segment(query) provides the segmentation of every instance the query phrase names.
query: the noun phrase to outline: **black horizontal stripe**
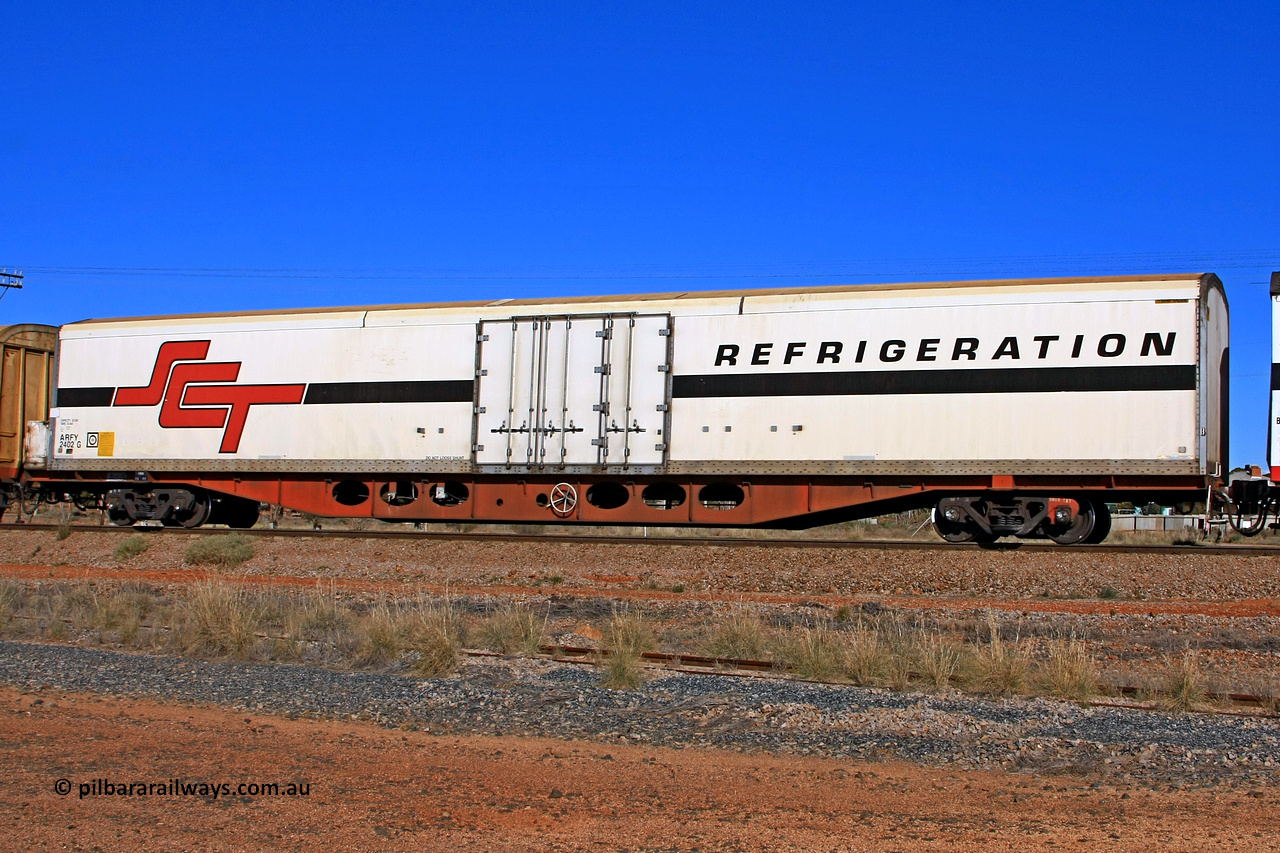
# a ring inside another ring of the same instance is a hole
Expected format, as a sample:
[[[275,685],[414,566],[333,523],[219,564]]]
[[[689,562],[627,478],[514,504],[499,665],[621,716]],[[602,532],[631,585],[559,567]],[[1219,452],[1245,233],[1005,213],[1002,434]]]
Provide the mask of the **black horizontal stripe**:
[[[111,406],[116,389],[112,387],[63,388],[59,387],[56,392],[57,406],[76,407],[107,407]]]
[[[473,401],[473,382],[469,380],[445,380],[437,381],[358,382],[336,383],[312,383],[307,386],[303,404],[400,403],[469,402]]]
[[[698,375],[673,376],[672,396],[681,398],[941,394],[1195,390],[1196,367],[1192,365],[1156,366],[995,368],[882,371]]]

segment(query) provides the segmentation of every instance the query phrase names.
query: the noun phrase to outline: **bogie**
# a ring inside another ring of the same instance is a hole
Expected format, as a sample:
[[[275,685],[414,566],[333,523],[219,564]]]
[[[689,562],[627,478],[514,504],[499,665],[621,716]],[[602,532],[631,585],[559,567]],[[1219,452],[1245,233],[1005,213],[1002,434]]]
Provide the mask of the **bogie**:
[[[1002,536],[1025,538],[1046,537],[1059,544],[1068,545],[1101,542],[1110,531],[1110,515],[1105,503],[1095,497],[1030,496],[1005,494],[1001,495],[948,497],[939,501],[933,512],[934,528],[944,540],[954,543],[993,541]]]

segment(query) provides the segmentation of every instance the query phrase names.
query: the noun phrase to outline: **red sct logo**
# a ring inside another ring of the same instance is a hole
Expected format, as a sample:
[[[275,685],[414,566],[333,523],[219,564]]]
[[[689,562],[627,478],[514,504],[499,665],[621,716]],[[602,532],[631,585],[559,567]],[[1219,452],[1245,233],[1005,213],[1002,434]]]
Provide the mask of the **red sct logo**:
[[[235,384],[242,362],[205,362],[211,341],[164,342],[159,349],[149,384],[138,387],[119,387],[114,394],[113,406],[154,406],[160,403],[159,424],[162,428],[224,428],[219,453],[234,453],[238,448],[250,409],[256,405],[301,404],[306,384]]]

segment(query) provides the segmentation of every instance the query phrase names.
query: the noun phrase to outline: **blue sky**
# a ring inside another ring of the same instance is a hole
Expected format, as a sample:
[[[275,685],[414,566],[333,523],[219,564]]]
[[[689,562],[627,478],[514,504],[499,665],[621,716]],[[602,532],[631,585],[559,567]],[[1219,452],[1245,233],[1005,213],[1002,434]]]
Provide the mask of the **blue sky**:
[[[85,317],[207,310],[853,282],[1210,270],[1226,282],[1232,309],[1232,463],[1263,460],[1270,350],[1269,272],[1280,267],[1279,4],[1086,3],[996,4],[559,3],[517,4],[23,4],[0,0],[6,60],[0,79],[0,266],[26,270],[27,286],[0,301],[0,322],[65,322]]]

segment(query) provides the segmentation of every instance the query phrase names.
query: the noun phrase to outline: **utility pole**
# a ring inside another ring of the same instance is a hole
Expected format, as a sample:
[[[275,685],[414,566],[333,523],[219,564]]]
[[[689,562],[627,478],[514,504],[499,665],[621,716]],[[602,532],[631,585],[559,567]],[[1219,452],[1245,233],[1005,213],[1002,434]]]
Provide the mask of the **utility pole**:
[[[12,289],[22,289],[23,275],[21,271],[10,272],[0,268],[0,299]]]

